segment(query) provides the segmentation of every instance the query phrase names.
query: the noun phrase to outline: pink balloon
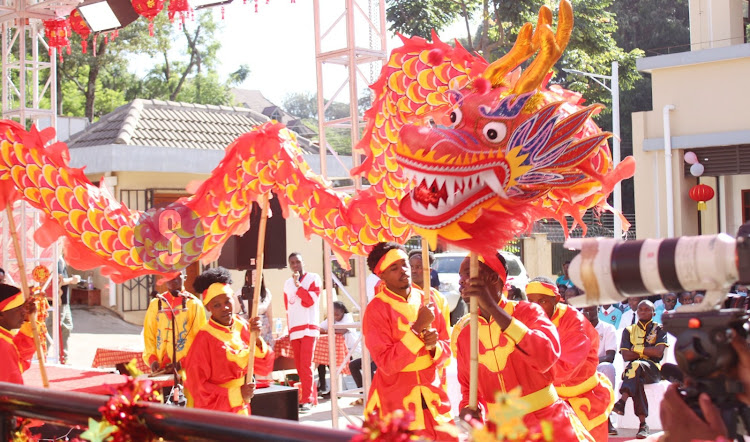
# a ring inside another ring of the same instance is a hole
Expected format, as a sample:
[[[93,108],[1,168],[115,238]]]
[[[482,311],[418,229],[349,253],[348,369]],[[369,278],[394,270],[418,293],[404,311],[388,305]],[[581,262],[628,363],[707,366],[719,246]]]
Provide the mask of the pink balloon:
[[[685,162],[692,165],[692,164],[696,164],[698,160],[697,155],[693,152],[689,151],[684,154],[684,158]]]

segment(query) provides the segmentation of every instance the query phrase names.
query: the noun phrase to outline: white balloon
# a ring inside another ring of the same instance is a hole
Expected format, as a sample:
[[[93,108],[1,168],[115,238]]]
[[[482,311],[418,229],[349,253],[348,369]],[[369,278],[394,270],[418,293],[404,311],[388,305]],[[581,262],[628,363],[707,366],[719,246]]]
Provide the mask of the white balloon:
[[[697,177],[701,176],[704,172],[705,169],[703,165],[699,163],[696,163],[691,165],[690,170],[691,175]]]
[[[684,154],[684,161],[687,163],[692,165],[697,163],[698,161],[697,155],[693,152],[689,151]]]

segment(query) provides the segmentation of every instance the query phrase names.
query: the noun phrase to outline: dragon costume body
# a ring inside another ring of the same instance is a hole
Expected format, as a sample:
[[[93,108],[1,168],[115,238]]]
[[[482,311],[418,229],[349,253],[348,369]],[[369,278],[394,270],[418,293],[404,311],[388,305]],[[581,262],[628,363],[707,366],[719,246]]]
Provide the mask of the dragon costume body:
[[[69,153],[65,144],[52,142],[54,130],[27,130],[13,121],[0,121],[0,209],[20,198],[44,212],[46,221],[34,236],[42,247],[64,236],[68,263],[80,270],[98,267],[116,283],[150,273],[169,277],[196,260],[213,261],[230,235],[242,234],[248,229],[251,204],[272,191],[279,197],[284,217],[293,210],[304,222],[306,233],[320,235],[344,263],[349,254],[364,255],[379,241],[406,242],[414,227],[432,239],[440,237],[472,250],[501,247],[509,238],[528,230],[533,220],[552,217],[564,222],[566,214],[578,220],[591,207],[606,208],[606,199],[616,182],[633,174],[632,159],[613,169],[604,133],[589,119],[598,106],[581,107],[580,96],[555,85],[547,87],[547,73],[564,48],[572,26],[571,5],[561,6],[557,34],[550,29],[551,11],[543,6],[535,32],[529,22],[524,26],[512,51],[494,63],[433,38],[433,43],[420,38],[403,38],[404,45],[392,52],[375,85],[373,106],[366,112],[367,126],[356,149],[366,155],[365,162],[351,173],[367,178],[371,186],[353,195],[336,191],[304,163],[295,135],[278,122],[268,122],[243,135],[227,147],[225,157],[205,182],[195,188],[193,194],[165,207],[144,212],[131,210],[114,199],[104,187],[93,186],[81,169],[68,167]],[[515,68],[538,51],[537,57],[525,71]]]

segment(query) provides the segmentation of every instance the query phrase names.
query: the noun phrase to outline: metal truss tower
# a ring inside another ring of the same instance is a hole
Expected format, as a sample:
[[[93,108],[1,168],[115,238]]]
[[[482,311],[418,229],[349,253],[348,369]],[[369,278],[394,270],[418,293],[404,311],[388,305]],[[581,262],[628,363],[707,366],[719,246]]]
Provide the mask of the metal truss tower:
[[[32,0],[0,0],[0,21],[2,53],[2,118],[15,120],[27,127],[43,119],[47,126],[56,127],[57,92],[56,87],[56,50],[50,51],[44,36],[43,20],[66,16],[78,4],[79,0],[53,0],[37,2]]]
[[[34,124],[56,128],[57,89],[56,84],[56,50],[50,51],[44,36],[43,20],[66,16],[78,4],[80,0],[51,0],[45,1],[23,0],[0,0],[0,13],[2,80],[0,81],[2,118],[16,121],[27,128]],[[7,217],[3,216],[0,221],[4,234],[3,265],[8,265],[17,259],[23,259],[28,272],[37,264],[50,264],[53,277],[53,291],[57,294],[57,266],[58,246],[54,245],[51,257],[42,258],[40,249],[31,238],[36,228],[41,224],[38,213],[21,201],[15,204],[14,213],[21,221],[18,229],[20,242],[23,246],[24,256],[8,260]],[[58,302],[55,306],[53,321],[53,333],[54,349],[50,354],[50,359],[56,363],[60,344]],[[32,214],[29,221],[32,225],[27,224],[27,214]],[[19,286],[21,281],[13,281]]]
[[[362,122],[359,109],[360,98],[371,92],[366,88],[374,81],[387,57],[385,0],[314,0],[315,39],[316,57],[318,113],[321,162],[321,174],[326,177],[326,154],[330,147],[327,142],[327,132],[336,129],[348,129],[351,136],[352,155],[354,168],[361,164],[361,155],[353,151],[360,138]],[[363,389],[341,391],[339,383],[342,368],[336,365],[334,321],[329,319],[329,347],[330,355],[332,419],[333,427],[338,428],[339,413],[352,423],[356,423],[337,405],[340,397],[367,397],[371,376],[369,353],[362,343]],[[324,242],[324,277],[327,296],[329,318],[333,317],[332,255],[330,246]],[[365,280],[367,274],[364,257],[357,257],[355,267],[359,285],[359,298],[358,303],[361,318],[367,301]],[[327,108],[335,101],[349,103],[349,117],[327,121],[325,117]],[[362,178],[355,178],[354,190],[362,189]]]

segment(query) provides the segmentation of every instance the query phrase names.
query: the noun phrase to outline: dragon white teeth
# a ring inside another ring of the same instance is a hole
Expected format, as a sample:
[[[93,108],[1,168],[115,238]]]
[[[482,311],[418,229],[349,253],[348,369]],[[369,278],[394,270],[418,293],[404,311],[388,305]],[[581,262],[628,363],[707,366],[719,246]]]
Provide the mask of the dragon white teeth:
[[[446,180],[445,176],[437,176],[436,179],[437,184],[437,188],[438,190],[441,189],[444,184],[445,184]]]
[[[480,174],[482,181],[489,187],[498,195],[503,198],[507,198],[507,195],[502,185],[494,172],[490,171],[485,171]]]
[[[452,191],[449,190],[448,192],[446,205],[447,204],[449,206],[453,206],[455,202],[456,192]]]

